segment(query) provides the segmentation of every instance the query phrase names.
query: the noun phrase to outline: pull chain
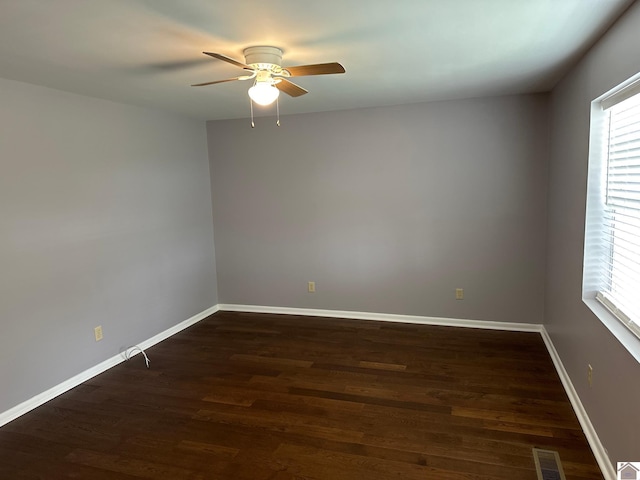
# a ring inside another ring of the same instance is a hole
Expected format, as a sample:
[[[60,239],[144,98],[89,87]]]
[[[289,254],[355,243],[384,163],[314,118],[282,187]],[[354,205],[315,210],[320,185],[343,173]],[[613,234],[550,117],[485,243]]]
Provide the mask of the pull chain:
[[[250,99],[250,103],[251,117],[251,127],[254,128],[255,128],[254,118],[253,109],[253,103],[252,99]]]
[[[280,122],[279,105],[279,100],[280,99],[276,98],[277,117],[277,121],[276,123],[279,128],[280,126]]]

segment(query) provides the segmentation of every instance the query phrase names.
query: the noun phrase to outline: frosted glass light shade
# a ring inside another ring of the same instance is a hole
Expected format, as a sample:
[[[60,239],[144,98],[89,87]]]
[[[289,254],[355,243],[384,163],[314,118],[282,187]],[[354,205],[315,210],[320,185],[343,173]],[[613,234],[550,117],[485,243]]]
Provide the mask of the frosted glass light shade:
[[[276,87],[269,83],[263,82],[258,82],[247,91],[251,99],[256,103],[260,105],[266,106],[272,103],[277,99],[279,95],[279,91]]]

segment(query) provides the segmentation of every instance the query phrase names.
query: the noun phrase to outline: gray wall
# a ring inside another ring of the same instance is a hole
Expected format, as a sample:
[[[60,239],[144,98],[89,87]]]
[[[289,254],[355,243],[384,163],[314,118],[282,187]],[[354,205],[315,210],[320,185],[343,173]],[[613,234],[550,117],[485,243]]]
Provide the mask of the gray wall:
[[[282,117],[282,127],[277,128],[273,118],[258,118],[252,130],[248,120],[216,121],[207,123],[220,303],[300,307],[502,321],[543,323],[547,161],[548,157],[547,98],[544,94],[419,104]],[[455,301],[454,288],[465,288],[465,301]],[[317,293],[307,294],[307,281],[316,281]]]
[[[0,283],[0,413],[117,354],[122,348],[146,339],[198,313],[217,303],[209,174],[204,123],[147,110],[0,79]],[[93,327],[102,324],[105,339],[97,344],[93,337]]]
[[[608,33],[552,92],[552,142],[550,168],[548,243],[545,320],[552,339],[586,409],[613,461],[626,461],[640,458],[640,365],[621,345],[581,301],[582,270],[590,113],[591,101],[640,71],[640,3],[636,2]],[[594,381],[592,389],[587,384],[587,364],[593,365]]]

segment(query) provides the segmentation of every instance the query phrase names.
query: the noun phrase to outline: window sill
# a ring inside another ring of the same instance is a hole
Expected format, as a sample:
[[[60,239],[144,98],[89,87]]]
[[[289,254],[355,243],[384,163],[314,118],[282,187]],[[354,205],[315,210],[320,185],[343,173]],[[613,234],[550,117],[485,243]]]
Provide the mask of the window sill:
[[[640,339],[604,306],[599,301],[594,298],[583,298],[583,301],[605,326],[640,364]]]

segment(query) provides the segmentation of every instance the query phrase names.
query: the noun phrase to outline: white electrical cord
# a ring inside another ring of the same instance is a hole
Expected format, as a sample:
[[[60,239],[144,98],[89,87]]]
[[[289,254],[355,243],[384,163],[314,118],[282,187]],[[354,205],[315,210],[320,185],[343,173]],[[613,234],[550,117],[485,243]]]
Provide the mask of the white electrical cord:
[[[125,358],[127,361],[133,356],[133,352],[138,351],[144,356],[147,368],[150,368],[149,363],[150,365],[150,361],[145,352],[142,348],[137,345],[136,346],[130,347],[125,353]]]

